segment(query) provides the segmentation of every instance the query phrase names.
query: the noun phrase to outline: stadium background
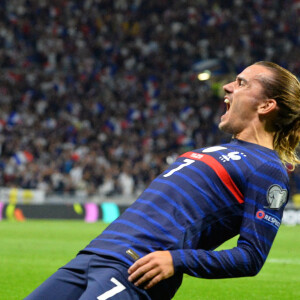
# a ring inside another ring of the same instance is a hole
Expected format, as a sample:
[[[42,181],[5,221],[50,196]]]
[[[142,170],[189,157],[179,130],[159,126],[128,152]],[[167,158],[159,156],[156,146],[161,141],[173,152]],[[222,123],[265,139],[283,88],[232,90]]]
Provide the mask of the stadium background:
[[[266,60],[274,61],[300,77],[300,20],[300,2],[296,0],[260,0],[248,1],[234,0],[220,1],[193,0],[189,1],[143,0],[91,0],[81,1],[69,0],[61,1],[9,0],[0,2],[0,153],[0,218],[19,219],[43,217],[58,218],[83,218],[91,220],[105,217],[111,220],[127,205],[171,162],[183,151],[228,141],[230,137],[220,132],[217,127],[220,117],[224,111],[221,85],[231,79],[244,68],[255,61]],[[300,202],[300,167],[291,174],[291,194],[290,209],[296,209]],[[197,75],[202,72],[212,75],[209,80],[200,81]],[[286,218],[300,223],[299,213]]]

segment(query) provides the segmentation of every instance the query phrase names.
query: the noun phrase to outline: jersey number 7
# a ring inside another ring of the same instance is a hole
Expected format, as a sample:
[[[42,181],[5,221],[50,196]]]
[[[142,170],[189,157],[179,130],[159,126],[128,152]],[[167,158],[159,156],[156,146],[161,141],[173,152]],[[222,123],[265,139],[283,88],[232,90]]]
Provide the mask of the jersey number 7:
[[[102,294],[97,297],[97,300],[104,300],[108,299],[125,290],[125,286],[118,281],[118,280],[113,277],[109,280],[115,284],[115,285],[116,286]]]
[[[183,162],[185,163],[183,163],[177,167],[178,168],[173,169],[167,173],[162,176],[164,177],[168,177],[175,173],[177,171],[178,171],[187,166],[190,165],[196,161],[194,160],[188,159],[184,159]]]

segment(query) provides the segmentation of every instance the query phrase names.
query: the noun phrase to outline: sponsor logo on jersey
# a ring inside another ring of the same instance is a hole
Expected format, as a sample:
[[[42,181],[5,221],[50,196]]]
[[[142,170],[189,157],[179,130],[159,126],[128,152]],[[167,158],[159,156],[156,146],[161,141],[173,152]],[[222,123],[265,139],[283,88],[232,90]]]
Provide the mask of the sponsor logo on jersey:
[[[277,228],[279,228],[280,224],[281,224],[279,220],[274,216],[260,209],[256,213],[256,218],[272,225],[276,227]]]
[[[220,146],[215,146],[207,148],[202,151],[204,153],[209,153],[218,151],[227,149],[226,147]]]
[[[279,209],[287,202],[288,192],[286,189],[282,189],[280,185],[274,184],[269,187],[267,194],[267,200],[269,204],[269,206],[266,206],[266,208],[278,210]]]
[[[259,210],[258,212],[257,210],[256,217],[259,219],[263,219],[265,216],[265,212],[261,210]]]

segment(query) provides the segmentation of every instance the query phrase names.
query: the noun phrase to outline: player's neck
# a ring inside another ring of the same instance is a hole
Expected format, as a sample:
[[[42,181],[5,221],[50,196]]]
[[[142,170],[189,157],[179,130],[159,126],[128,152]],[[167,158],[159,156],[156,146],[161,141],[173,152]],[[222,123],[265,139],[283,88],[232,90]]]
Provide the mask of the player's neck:
[[[274,134],[275,133],[266,131],[265,129],[261,127],[260,127],[253,126],[249,127],[245,130],[239,133],[234,135],[234,138],[259,145],[273,150],[274,148],[273,142],[274,140]]]

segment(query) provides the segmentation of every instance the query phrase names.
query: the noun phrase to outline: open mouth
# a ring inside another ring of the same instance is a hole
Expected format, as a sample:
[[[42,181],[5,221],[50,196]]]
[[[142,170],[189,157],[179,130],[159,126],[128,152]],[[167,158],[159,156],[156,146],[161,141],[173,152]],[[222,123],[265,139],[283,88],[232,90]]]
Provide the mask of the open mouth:
[[[230,108],[230,103],[229,99],[225,98],[224,102],[226,105],[226,112],[228,112]]]

